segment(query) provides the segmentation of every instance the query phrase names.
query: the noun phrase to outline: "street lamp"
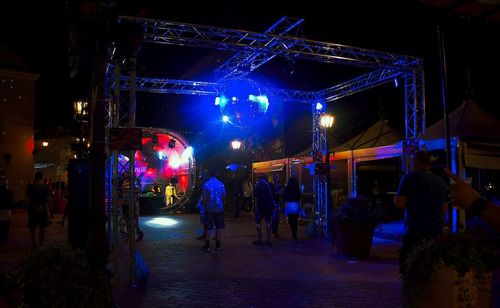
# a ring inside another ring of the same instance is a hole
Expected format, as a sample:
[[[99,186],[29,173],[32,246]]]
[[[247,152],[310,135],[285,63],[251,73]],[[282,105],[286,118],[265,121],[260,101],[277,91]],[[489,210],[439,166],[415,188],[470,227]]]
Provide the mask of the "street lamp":
[[[231,146],[233,150],[239,150],[241,146],[241,141],[236,139],[232,141],[231,142]]]
[[[332,115],[328,114],[323,114],[320,118],[320,123],[321,127],[326,128],[330,128],[332,127],[334,122],[334,118]]]
[[[86,150],[85,138],[87,122],[88,110],[88,101],[84,99],[77,99],[73,101],[73,114],[76,124],[74,134],[76,143],[72,144],[72,150],[75,150],[77,155],[76,155],[78,159],[82,158]]]
[[[325,113],[320,115],[319,122],[324,138],[322,142],[323,147],[321,155],[321,160],[315,165],[318,185],[317,189],[318,207],[318,226],[324,238],[328,239],[329,235],[328,233],[329,227],[330,205],[332,204],[330,195],[331,185],[331,172],[329,158],[330,149],[329,148],[328,135],[325,130],[332,128],[334,121],[334,117],[329,114]]]
[[[88,103],[87,101],[82,99],[78,99],[78,100],[73,101],[73,107],[74,115],[75,119],[78,119],[83,121],[87,115],[88,110]]]

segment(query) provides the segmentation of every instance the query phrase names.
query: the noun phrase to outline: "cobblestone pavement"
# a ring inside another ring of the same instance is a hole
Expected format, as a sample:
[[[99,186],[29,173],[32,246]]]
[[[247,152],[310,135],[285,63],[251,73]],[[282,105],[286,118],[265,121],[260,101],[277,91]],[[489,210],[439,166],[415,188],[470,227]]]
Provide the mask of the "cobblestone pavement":
[[[195,239],[201,232],[198,215],[180,215],[169,217],[176,220],[178,224],[160,229],[149,227],[147,222],[150,218],[143,217],[142,222],[146,237],[136,246],[152,270],[149,281],[144,290],[124,288],[116,291],[116,303],[122,307],[365,307],[398,307],[400,303],[400,284],[396,259],[399,243],[390,241],[376,241],[370,258],[362,261],[344,259],[337,256],[329,243],[323,240],[313,239],[306,239],[304,235],[305,227],[299,227],[299,242],[292,241],[288,225],[280,224],[280,238],[272,240],[272,247],[256,246],[251,244],[256,238],[255,224],[250,216],[241,219],[227,218],[222,242],[222,250],[208,253],[199,250],[204,242]]]
[[[370,257],[364,260],[353,260],[340,257],[327,241],[305,238],[305,227],[299,227],[299,242],[293,242],[287,225],[280,224],[280,238],[272,238],[272,247],[257,246],[250,244],[257,238],[253,220],[249,215],[241,219],[227,218],[221,250],[207,253],[200,250],[203,242],[195,238],[202,232],[197,214],[178,214],[164,217],[177,223],[169,226],[160,226],[152,224],[154,217],[141,217],[141,224],[145,233],[144,239],[136,246],[150,268],[149,282],[143,287],[130,288],[129,275],[123,270],[118,272],[113,280],[113,288],[116,305],[121,308],[136,307],[400,307],[400,284],[397,261],[397,253],[400,243],[375,238]],[[7,245],[0,249],[0,271],[5,271],[18,262],[30,248],[25,214],[19,210],[15,215]],[[47,242],[65,242],[67,231],[65,226],[54,224],[47,228]],[[493,307],[500,302],[498,270],[495,274]]]

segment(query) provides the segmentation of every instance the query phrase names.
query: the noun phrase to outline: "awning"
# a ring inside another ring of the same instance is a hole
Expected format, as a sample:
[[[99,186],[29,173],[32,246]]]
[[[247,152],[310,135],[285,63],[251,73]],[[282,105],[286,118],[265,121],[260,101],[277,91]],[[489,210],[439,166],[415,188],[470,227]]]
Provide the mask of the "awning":
[[[464,163],[465,167],[483,169],[489,169],[500,170],[500,144],[496,143],[474,142],[463,142],[464,150]]]

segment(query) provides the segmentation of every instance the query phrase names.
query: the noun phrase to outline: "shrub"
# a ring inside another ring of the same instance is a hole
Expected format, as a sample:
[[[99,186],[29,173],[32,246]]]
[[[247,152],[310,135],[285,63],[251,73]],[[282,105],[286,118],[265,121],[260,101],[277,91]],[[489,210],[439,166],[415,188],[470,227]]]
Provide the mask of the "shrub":
[[[14,282],[19,294],[18,307],[112,307],[112,295],[109,280],[105,272],[92,270],[84,252],[80,250],[74,250],[66,245],[41,247],[31,253],[26,260],[22,261],[15,271],[9,275],[10,280]]]
[[[447,267],[456,270],[458,274],[458,278],[457,285],[471,285],[469,281],[465,281],[467,273],[472,272],[476,281],[485,281],[486,274],[490,272],[495,265],[494,256],[491,252],[481,245],[468,233],[464,232],[458,233],[446,233],[432,240],[423,242],[411,253],[403,266],[402,276],[403,288],[403,300],[406,307],[420,307],[422,296],[426,290],[436,278],[440,268]],[[463,307],[472,307],[474,298],[471,295],[470,288],[466,287],[460,287],[458,296]],[[480,294],[482,290],[478,290],[474,293]],[[478,287],[474,283],[472,287]]]

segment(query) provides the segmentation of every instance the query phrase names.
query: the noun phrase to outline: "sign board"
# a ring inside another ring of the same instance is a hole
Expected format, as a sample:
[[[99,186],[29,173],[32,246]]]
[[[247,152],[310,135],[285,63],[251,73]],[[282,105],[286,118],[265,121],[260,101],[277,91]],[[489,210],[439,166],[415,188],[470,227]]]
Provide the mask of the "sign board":
[[[110,128],[110,132],[109,139],[110,141],[109,146],[110,150],[138,150],[142,149],[142,128]]]

